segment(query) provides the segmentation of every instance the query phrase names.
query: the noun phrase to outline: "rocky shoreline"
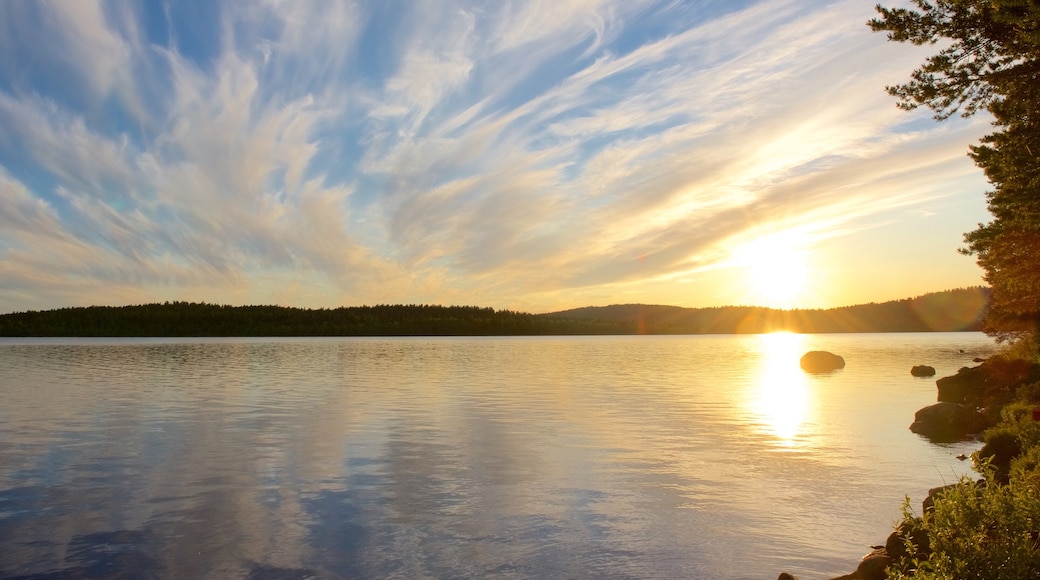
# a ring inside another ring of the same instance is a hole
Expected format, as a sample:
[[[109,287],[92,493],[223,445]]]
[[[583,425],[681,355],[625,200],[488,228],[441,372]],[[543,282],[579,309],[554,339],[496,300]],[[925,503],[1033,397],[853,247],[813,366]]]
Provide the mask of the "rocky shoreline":
[[[909,429],[936,443],[960,441],[977,436],[1000,421],[1002,408],[1015,400],[1018,386],[1040,381],[1040,365],[1024,361],[993,356],[988,359],[976,359],[978,366],[961,368],[957,373],[937,380],[937,403],[918,410]],[[889,564],[910,555],[925,559],[930,554],[929,541],[926,531],[904,520],[888,537],[883,545],[871,546],[872,550],[859,563],[855,571],[831,580],[885,580]],[[1014,455],[1014,449],[1005,449],[998,441],[989,441],[977,453],[978,458],[990,461],[997,469],[997,474],[1009,464]],[[963,484],[957,483],[930,489],[927,498],[922,502],[921,513],[932,511],[935,500],[945,492]],[[935,370],[922,364],[911,369],[912,376],[933,376]],[[777,580],[800,580],[795,576],[783,571]],[[908,546],[915,549],[915,554],[907,554]],[[983,478],[973,485],[986,485]]]

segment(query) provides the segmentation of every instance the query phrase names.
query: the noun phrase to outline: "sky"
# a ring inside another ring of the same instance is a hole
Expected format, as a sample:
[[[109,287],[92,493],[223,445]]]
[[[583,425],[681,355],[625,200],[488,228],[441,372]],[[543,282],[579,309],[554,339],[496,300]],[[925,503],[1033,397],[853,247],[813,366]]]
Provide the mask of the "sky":
[[[404,303],[482,306],[534,312],[625,302],[696,307],[731,305],[820,308],[897,299],[983,283],[974,259],[959,254],[963,233],[990,219],[985,206],[986,179],[967,156],[968,147],[993,129],[985,116],[934,122],[929,111],[902,112],[883,87],[903,81],[936,48],[894,44],[867,28],[874,1],[782,0],[407,0],[78,1],[4,0],[0,13],[0,312],[171,301],[322,307]]]

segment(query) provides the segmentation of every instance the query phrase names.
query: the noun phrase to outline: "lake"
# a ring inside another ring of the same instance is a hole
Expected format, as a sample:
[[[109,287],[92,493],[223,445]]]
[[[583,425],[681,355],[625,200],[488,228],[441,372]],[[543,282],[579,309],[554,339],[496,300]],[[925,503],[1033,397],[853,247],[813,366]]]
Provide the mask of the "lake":
[[[918,508],[928,488],[952,482],[971,468],[954,457],[978,449],[977,442],[934,445],[907,430],[917,408],[936,402],[935,380],[910,377],[910,366],[928,363],[943,377],[994,351],[993,340],[979,333],[907,334],[445,338],[131,339],[0,339],[0,577],[250,578],[774,578],[784,569],[809,580],[850,572],[871,544],[884,543],[907,495]],[[820,348],[845,356],[846,369],[811,376],[798,369],[800,355]]]

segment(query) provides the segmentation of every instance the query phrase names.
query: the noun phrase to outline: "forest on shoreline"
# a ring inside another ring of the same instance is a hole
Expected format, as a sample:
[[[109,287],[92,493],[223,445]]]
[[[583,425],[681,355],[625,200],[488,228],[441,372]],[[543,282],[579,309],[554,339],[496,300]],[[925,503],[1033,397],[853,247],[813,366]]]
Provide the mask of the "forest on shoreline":
[[[730,334],[741,334],[783,331],[806,333],[978,331],[988,302],[988,289],[976,287],[932,293],[909,299],[828,309],[783,310],[742,306],[699,308],[633,304],[583,308],[544,314],[536,314],[472,306],[394,305],[357,306],[328,309],[307,309],[278,306],[235,306],[185,302],[171,302],[126,306],[93,306],[0,314],[0,337],[85,337],[342,336],[497,336],[526,335]]]

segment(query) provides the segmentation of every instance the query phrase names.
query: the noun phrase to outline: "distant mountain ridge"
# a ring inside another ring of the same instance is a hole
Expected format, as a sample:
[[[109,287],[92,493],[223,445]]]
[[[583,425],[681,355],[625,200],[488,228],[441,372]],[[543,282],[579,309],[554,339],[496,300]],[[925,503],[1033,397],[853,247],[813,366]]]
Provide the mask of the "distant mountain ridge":
[[[785,330],[802,333],[981,331],[981,320],[988,304],[989,288],[971,287],[931,293],[913,298],[827,309],[802,309],[782,310],[762,307],[738,306],[691,308],[658,305],[630,304],[578,308],[542,315],[570,319],[587,319],[624,325],[633,334],[728,334],[759,333]]]
[[[785,310],[740,306],[702,308],[633,304],[581,308],[544,314],[535,314],[470,306],[390,305],[344,307],[332,309],[305,309],[275,306],[234,306],[181,302],[114,307],[98,306],[23,312],[0,315],[0,337],[197,337],[294,336],[494,336],[525,335],[734,334],[771,332],[783,330],[803,333],[968,331],[981,329],[980,321],[988,300],[987,288],[975,287],[933,293],[909,299],[822,310]]]

